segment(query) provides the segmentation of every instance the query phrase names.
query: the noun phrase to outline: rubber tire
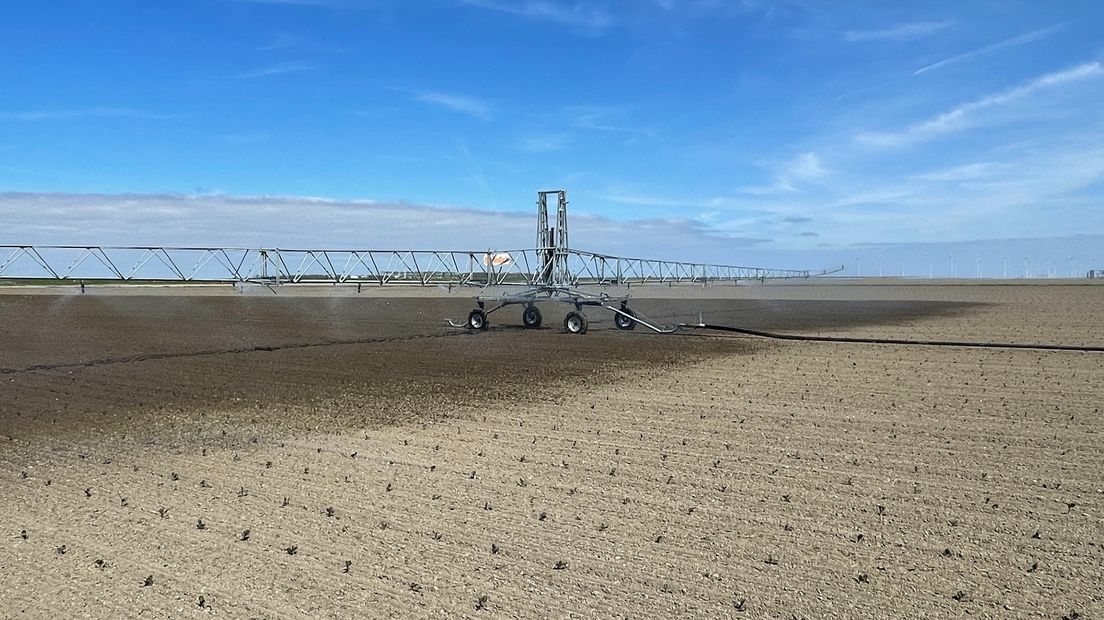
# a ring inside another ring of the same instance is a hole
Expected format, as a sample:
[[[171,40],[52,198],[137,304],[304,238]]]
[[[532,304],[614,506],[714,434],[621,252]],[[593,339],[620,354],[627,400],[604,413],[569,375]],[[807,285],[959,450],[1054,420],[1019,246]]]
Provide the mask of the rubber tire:
[[[616,326],[619,330],[628,331],[635,329],[637,322],[621,314],[615,313],[614,316],[614,321]],[[636,316],[632,310],[626,307],[621,307],[620,311],[632,317]]]
[[[522,319],[523,326],[527,329],[536,329],[541,327],[542,323],[542,315],[539,309],[535,306],[528,306],[523,310]]]
[[[470,329],[484,331],[488,329],[488,319],[485,311],[477,308],[471,311],[468,316],[467,324]]]
[[[564,323],[564,330],[568,333],[582,335],[587,332],[588,324],[586,316],[582,312],[572,311],[565,316]]]

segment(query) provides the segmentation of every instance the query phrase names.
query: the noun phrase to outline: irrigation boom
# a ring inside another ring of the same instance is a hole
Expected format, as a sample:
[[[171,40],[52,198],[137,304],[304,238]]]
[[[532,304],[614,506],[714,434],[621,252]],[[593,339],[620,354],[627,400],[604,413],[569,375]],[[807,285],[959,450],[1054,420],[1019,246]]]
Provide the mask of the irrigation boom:
[[[811,278],[839,270],[794,270],[622,257],[572,249],[568,243],[566,190],[538,191],[537,244],[533,249],[469,251],[320,249],[0,244],[0,279],[26,281],[101,281],[207,283],[247,282],[276,286],[307,284],[346,284],[388,286],[424,286],[521,287],[525,290],[492,297],[477,297],[478,308],[470,315],[466,326],[485,330],[488,314],[506,305],[525,304],[524,320],[526,327],[539,327],[541,320],[536,301],[566,301],[577,307],[565,320],[565,328],[572,333],[586,333],[586,320],[581,307],[596,304],[613,310],[618,327],[630,329],[639,323],[656,329],[627,310],[627,298],[580,291],[578,287],[726,282]],[[555,227],[550,223],[548,197],[556,199]],[[484,309],[489,300],[498,303],[491,310]]]

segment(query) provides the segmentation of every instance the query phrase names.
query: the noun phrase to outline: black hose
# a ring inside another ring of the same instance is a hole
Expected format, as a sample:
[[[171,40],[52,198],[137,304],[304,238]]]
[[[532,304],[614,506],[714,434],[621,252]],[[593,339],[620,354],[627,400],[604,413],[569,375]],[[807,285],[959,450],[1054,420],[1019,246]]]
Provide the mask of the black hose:
[[[890,338],[871,338],[803,335],[776,333],[735,327],[705,324],[685,326],[694,328],[730,332],[778,340],[816,342],[902,345],[1010,349],[1020,349],[1089,352],[1104,352],[1104,346],[1089,346],[1050,344],[1008,343],[902,339]]]

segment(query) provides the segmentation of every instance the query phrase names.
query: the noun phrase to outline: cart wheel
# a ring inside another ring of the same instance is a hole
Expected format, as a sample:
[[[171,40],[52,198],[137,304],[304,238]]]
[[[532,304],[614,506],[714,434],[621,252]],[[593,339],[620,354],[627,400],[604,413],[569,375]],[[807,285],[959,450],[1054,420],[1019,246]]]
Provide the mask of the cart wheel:
[[[468,327],[475,330],[486,330],[488,326],[488,320],[485,311],[481,309],[473,309],[468,316]]]
[[[522,317],[523,326],[528,329],[534,329],[539,328],[542,324],[542,315],[538,308],[534,306],[526,306],[523,312]]]
[[[566,332],[573,334],[584,334],[587,332],[588,322],[584,314],[576,311],[572,311],[565,316],[564,323],[564,328]]]
[[[619,313],[614,313],[614,319],[616,327],[620,330],[630,331],[634,329],[637,322],[631,318],[636,316],[632,310],[626,307],[621,307]]]

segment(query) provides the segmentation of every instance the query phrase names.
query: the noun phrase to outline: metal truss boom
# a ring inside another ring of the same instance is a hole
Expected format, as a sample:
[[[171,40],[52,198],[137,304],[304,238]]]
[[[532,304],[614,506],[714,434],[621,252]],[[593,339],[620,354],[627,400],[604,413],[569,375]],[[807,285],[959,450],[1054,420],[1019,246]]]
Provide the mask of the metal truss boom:
[[[548,277],[547,247],[500,251],[359,250],[142,246],[57,246],[0,244],[0,279],[10,280],[167,282],[196,283],[252,282],[277,285],[294,284],[347,284],[432,286],[536,286]],[[571,286],[730,282],[815,277],[840,270],[791,270],[620,257],[565,248],[557,248],[558,282]]]

